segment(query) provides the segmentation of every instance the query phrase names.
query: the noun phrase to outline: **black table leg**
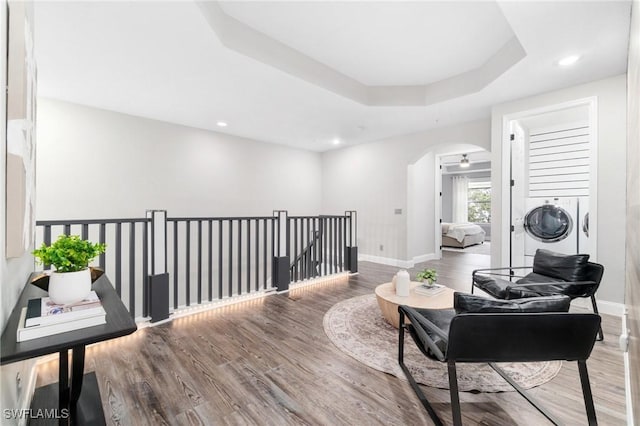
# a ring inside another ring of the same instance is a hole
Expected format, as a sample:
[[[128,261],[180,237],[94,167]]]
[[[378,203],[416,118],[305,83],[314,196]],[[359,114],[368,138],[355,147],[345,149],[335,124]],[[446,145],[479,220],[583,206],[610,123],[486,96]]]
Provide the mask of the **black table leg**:
[[[70,401],[70,405],[75,405],[79,399],[82,388],[84,373],[85,350],[85,346],[83,345],[72,348],[72,369],[71,378]]]
[[[68,350],[64,350],[59,352],[59,382],[58,386],[59,390],[59,410],[66,409],[69,407],[69,393],[68,374],[69,370],[68,365]]]

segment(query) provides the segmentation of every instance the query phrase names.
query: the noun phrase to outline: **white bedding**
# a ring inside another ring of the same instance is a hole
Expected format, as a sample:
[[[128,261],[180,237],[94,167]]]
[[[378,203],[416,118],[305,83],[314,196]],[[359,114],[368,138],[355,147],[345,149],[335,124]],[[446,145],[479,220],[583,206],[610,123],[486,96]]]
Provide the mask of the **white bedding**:
[[[462,243],[466,235],[470,235],[485,234],[485,232],[480,226],[470,223],[442,223],[442,234],[455,239],[459,242]]]

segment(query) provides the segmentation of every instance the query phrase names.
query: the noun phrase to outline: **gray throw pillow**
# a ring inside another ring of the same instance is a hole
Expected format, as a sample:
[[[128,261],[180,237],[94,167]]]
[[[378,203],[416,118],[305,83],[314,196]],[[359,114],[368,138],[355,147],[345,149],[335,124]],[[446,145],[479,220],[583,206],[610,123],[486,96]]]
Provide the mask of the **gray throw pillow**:
[[[501,300],[491,299],[475,295],[455,292],[454,297],[454,308],[457,314],[466,313],[494,313],[543,312],[568,312],[571,300],[568,296],[562,295],[531,297],[520,299]]]

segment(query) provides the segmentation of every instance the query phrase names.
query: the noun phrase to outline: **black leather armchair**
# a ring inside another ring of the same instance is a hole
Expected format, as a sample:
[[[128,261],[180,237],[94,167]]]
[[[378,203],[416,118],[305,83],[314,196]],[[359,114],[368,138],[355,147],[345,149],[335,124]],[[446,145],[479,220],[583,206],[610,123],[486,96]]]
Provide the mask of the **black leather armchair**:
[[[475,363],[487,363],[538,410],[556,425],[560,422],[494,363],[499,362],[533,362],[558,360],[577,361],[589,426],[597,423],[586,363],[592,350],[600,324],[600,316],[588,313],[567,313],[571,298],[561,295],[506,301],[488,299],[477,296],[457,293],[453,296],[455,309],[445,310],[413,309],[407,306],[399,306],[400,319],[399,336],[399,363],[419,399],[436,425],[443,425],[442,421],[434,410],[404,363],[404,332],[408,331],[419,349],[428,357],[447,363],[453,422],[456,426],[463,425],[458,392],[456,362]],[[405,316],[411,322],[405,325]]]
[[[474,270],[472,274],[472,284],[471,293],[477,287],[494,297],[500,299],[513,299],[546,295],[560,294],[567,295],[572,299],[579,298],[590,298],[594,313],[599,314],[595,298],[595,294],[600,284],[605,268],[600,264],[588,261],[589,254],[566,255],[542,249],[537,249],[532,267],[491,268]],[[514,271],[523,272],[521,271],[533,270],[525,275],[516,275]],[[598,340],[603,340],[603,333],[601,328],[598,335]]]

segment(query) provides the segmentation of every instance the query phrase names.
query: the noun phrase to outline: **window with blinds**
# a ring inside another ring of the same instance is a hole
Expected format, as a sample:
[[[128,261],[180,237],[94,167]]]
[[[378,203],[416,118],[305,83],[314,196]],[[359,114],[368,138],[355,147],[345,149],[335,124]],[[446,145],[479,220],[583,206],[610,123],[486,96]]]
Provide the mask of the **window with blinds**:
[[[588,125],[584,125],[550,131],[531,131],[529,138],[529,160],[528,165],[529,185],[528,189],[529,197],[572,197],[589,196],[590,146],[590,134]]]

